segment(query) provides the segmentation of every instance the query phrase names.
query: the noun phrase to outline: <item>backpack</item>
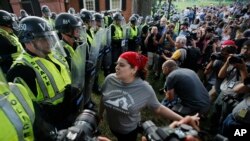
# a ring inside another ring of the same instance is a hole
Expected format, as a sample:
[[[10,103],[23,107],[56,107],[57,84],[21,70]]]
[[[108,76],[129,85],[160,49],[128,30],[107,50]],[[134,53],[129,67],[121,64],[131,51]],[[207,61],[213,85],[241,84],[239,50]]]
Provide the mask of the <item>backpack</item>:
[[[195,47],[189,47],[185,48],[182,48],[186,50],[186,56],[182,62],[181,61],[180,67],[185,68],[191,69],[192,70],[196,72],[198,71],[199,67],[199,63],[198,63],[201,57],[201,52],[199,48]]]

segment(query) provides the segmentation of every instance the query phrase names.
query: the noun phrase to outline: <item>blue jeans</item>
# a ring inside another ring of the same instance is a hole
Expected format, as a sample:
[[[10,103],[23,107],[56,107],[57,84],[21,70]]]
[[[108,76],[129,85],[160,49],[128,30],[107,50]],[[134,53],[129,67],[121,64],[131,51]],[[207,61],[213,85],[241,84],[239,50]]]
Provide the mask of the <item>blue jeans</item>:
[[[169,108],[171,108],[178,103],[180,103],[180,99],[176,96],[174,96],[174,99],[170,101],[165,98],[162,100],[161,104]]]

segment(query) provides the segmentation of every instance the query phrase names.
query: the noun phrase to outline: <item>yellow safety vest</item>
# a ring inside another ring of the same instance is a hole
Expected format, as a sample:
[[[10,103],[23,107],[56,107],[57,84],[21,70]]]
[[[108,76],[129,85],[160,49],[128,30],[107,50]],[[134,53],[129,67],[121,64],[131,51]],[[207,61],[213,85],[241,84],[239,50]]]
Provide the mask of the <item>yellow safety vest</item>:
[[[44,18],[48,23],[52,30],[53,29],[55,28],[55,21],[53,19],[49,18],[50,19]]]
[[[15,62],[15,64],[17,63],[21,63],[31,67],[35,71],[36,75],[36,80],[37,92],[38,92],[35,100],[37,101],[37,102],[54,104],[55,105],[62,102],[63,101],[65,86],[72,83],[71,82],[71,81],[69,69],[65,59],[58,58],[57,56],[53,54],[49,54],[48,57],[49,60],[43,58],[31,56],[27,53],[23,53]],[[59,71],[54,64],[54,63],[58,65],[60,68]]]
[[[132,39],[138,35],[138,30],[136,26],[135,29],[131,27],[130,28],[130,32],[129,39]]]
[[[20,42],[19,41],[18,37],[14,34],[10,34],[6,31],[0,28],[0,34],[4,37],[6,37],[12,45],[17,47],[17,52],[12,54],[11,55],[14,61],[22,52],[23,50],[23,48]]]
[[[70,53],[70,57],[72,57],[73,56],[75,51],[74,50],[72,46],[71,46],[67,43],[62,40],[61,41],[61,45]]]
[[[109,21],[108,16],[104,16],[104,23],[106,28],[108,25],[108,21],[109,23],[108,19]]]
[[[93,43],[94,34],[93,30],[90,30],[91,36],[87,33],[86,32],[87,36],[87,40],[90,44],[91,47]]]
[[[27,91],[26,90],[22,85],[18,84],[9,83],[9,87],[8,85],[1,82],[0,83],[0,123],[2,128],[0,134],[0,140],[3,141],[34,141],[33,125],[35,117],[34,110],[31,99],[30,98]]]
[[[123,39],[123,32],[120,26],[118,26],[114,24],[111,24],[115,26],[115,34],[112,38],[116,40],[121,39]]]

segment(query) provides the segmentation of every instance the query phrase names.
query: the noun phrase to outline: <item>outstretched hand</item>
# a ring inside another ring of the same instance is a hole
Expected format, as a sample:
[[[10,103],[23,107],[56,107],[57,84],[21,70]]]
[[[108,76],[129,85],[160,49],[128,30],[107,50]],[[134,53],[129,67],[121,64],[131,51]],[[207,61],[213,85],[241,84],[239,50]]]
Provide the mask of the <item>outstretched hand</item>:
[[[174,128],[182,124],[187,124],[193,127],[195,130],[200,131],[199,124],[199,122],[200,118],[198,113],[192,116],[186,116],[182,119],[179,121],[175,121],[170,124],[169,127]]]

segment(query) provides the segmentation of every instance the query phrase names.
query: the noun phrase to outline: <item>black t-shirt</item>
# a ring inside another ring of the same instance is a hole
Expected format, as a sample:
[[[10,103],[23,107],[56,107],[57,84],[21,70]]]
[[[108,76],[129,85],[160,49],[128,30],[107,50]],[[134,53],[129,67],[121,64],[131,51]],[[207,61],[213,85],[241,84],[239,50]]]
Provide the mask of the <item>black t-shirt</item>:
[[[159,45],[158,44],[154,44],[153,37],[155,36],[152,34],[151,34],[148,40],[148,42],[147,46],[148,52],[152,52],[155,53],[158,51],[158,47]],[[159,34],[155,35],[156,36],[156,40],[159,41],[161,37],[161,36],[162,35]]]

